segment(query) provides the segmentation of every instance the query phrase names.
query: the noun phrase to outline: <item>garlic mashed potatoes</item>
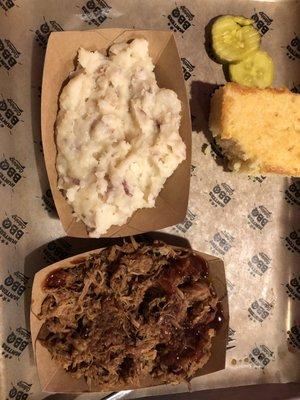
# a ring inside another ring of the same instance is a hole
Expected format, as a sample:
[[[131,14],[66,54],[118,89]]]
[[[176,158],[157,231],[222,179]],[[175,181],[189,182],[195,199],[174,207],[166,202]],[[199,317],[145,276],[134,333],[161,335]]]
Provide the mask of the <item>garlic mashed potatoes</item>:
[[[154,66],[148,51],[148,42],[143,39],[136,39],[129,43],[120,43],[112,45],[107,56],[97,51],[90,51],[80,48],[78,54],[78,68],[62,91],[59,101],[59,110],[56,122],[58,188],[62,190],[68,202],[72,206],[75,217],[85,223],[90,237],[98,237],[106,232],[113,225],[123,225],[137,209],[155,207],[155,201],[166,180],[186,157],[186,148],[179,134],[181,104],[174,91],[158,87],[153,70]]]

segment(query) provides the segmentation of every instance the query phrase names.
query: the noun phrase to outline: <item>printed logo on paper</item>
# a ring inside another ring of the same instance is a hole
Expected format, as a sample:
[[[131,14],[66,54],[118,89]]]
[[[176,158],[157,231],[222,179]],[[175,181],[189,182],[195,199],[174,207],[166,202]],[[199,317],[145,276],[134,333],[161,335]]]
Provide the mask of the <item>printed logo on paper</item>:
[[[192,74],[193,70],[194,72],[195,66],[186,58],[181,58],[182,68],[183,72],[184,80],[187,81],[191,78]]]
[[[186,216],[183,222],[176,225],[173,229],[178,232],[185,233],[193,226],[194,220],[195,220],[197,216],[189,209],[188,208]]]
[[[263,183],[265,181],[266,177],[266,176],[261,175],[257,176],[254,176],[248,175],[248,179],[252,181],[252,182]]]
[[[259,252],[259,253],[254,255],[248,262],[248,269],[249,273],[253,276],[262,276],[270,267],[271,259],[268,255],[263,252]]]
[[[59,23],[54,20],[52,20],[46,21],[44,17],[44,22],[41,24],[39,28],[34,31],[35,33],[35,39],[39,46],[43,48],[44,49],[46,49],[48,40],[51,33],[52,32],[56,32],[63,31],[63,29]]]
[[[287,338],[289,345],[293,347],[295,349],[300,349],[300,325],[296,325],[292,327],[291,328],[291,329],[287,331],[287,334],[288,338]]]
[[[23,236],[25,232],[28,222],[24,221],[22,218],[15,214],[16,215],[9,216],[2,220],[0,227],[0,238],[1,244],[9,245],[10,244],[16,245],[18,242]]]
[[[63,239],[57,239],[47,244],[47,245],[42,251],[43,260],[50,264],[61,260],[67,258],[72,255],[72,247],[70,243]]]
[[[235,338],[236,331],[230,327],[228,329],[228,338],[227,345],[226,349],[227,351],[236,347],[236,345],[232,342],[235,342],[236,339]]]
[[[7,337],[5,341],[3,342],[1,347],[2,351],[2,355],[6,358],[11,359],[12,357],[16,357],[19,358],[22,354],[30,342],[30,338],[31,336],[29,331],[21,327],[20,327],[15,330],[16,331],[11,331],[11,332]]]
[[[21,55],[21,54],[13,44],[11,41],[5,38],[3,39],[0,38],[0,68],[2,67],[1,66],[7,70],[8,71],[13,68],[16,64],[20,64],[19,59]]]
[[[21,120],[21,116],[23,112],[23,111],[12,99],[8,98],[6,99],[2,98],[1,100],[0,98],[0,127],[4,127],[6,126],[9,130],[13,129],[20,121],[24,122]]]
[[[295,181],[291,183],[287,189],[285,191],[285,197],[284,197],[288,204],[300,206],[300,180],[295,180]]]
[[[25,167],[18,160],[13,157],[8,158],[0,159],[0,183],[3,187],[8,186],[12,188],[14,188],[19,181],[20,181],[23,176],[23,171],[24,173]]]
[[[292,253],[300,253],[300,229],[292,231],[288,236],[285,237],[285,247]]]
[[[103,23],[107,18],[111,9],[111,7],[106,1],[102,0],[90,0],[85,3],[85,5],[81,7],[82,14],[81,15],[83,20],[90,25],[93,25],[98,27],[103,24]]]
[[[265,35],[268,32],[273,21],[265,12],[261,11],[257,12],[255,12],[251,17],[254,21],[254,27],[259,31],[261,35]]]
[[[11,10],[16,4],[16,0],[0,0],[0,7],[5,11],[5,15],[9,15],[6,13]]]
[[[286,292],[291,299],[294,300],[300,300],[300,275],[297,277],[293,277],[285,286]]]
[[[220,231],[215,234],[210,242],[210,246],[212,253],[220,256],[224,256],[231,248],[235,239],[233,236],[226,231]]]
[[[273,306],[272,304],[265,300],[261,298],[259,299],[254,301],[248,309],[248,318],[253,321],[262,323],[270,314],[271,309],[272,310]]]
[[[234,191],[229,185],[225,183],[221,183],[214,186],[212,190],[209,193],[209,197],[210,195],[209,201],[212,206],[217,208],[218,207],[224,208],[232,199]]]
[[[45,193],[42,197],[42,206],[48,213],[55,214],[57,213],[56,210],[53,198],[52,193],[50,188],[48,188]]]
[[[11,387],[8,394],[6,398],[6,400],[14,399],[17,400],[25,400],[28,398],[31,386],[33,385],[24,381],[19,381],[16,385],[12,383],[11,382]]]
[[[2,283],[1,281],[0,284],[0,299],[4,302],[9,302],[12,300],[16,302],[18,301],[25,291],[29,280],[29,277],[25,276],[22,272],[18,271],[17,271],[12,274],[7,275]]]
[[[192,22],[195,16],[192,13],[187,7],[183,6],[179,6],[179,7],[174,8],[167,17],[168,21],[167,25],[171,31],[183,33],[189,29],[192,25]]]
[[[258,367],[262,369],[266,368],[269,363],[275,359],[274,354],[274,352],[272,351],[266,346],[262,344],[262,345],[255,346],[251,351],[249,355],[249,358],[251,363],[254,367]]]
[[[265,206],[261,205],[257,207],[256,207],[249,213],[247,217],[248,219],[248,225],[253,229],[255,229],[262,230],[270,221],[272,213],[265,207]]]
[[[300,59],[300,39],[295,33],[295,35],[290,42],[286,47],[286,54],[290,60],[295,61],[296,59]]]
[[[227,288],[228,294],[229,296],[233,294],[235,290],[235,284],[233,283],[228,279],[226,279]]]

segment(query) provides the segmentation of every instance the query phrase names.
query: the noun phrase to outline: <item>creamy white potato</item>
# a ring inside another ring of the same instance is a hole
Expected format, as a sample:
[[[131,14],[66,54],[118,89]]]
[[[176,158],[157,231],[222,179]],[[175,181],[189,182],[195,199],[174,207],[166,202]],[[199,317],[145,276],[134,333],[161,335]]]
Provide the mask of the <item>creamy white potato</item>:
[[[78,55],[78,68],[62,91],[59,101],[60,108],[57,116],[56,127],[58,186],[63,192],[77,219],[85,222],[90,237],[98,237],[106,232],[113,225],[123,225],[137,209],[155,206],[155,201],[166,180],[186,157],[185,146],[179,134],[181,104],[174,91],[158,87],[153,70],[154,66],[148,52],[148,42],[143,39],[136,39],[129,43],[114,44],[109,50],[108,56],[80,48]]]

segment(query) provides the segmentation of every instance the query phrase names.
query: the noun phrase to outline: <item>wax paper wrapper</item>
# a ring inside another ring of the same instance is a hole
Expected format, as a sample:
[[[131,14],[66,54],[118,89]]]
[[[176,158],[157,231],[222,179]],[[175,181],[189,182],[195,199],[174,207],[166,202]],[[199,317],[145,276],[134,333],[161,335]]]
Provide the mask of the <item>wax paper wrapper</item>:
[[[300,12],[300,1],[285,1],[269,2],[234,0],[154,0],[150,1],[130,0],[91,0],[49,1],[0,0],[0,122],[1,126],[0,193],[1,206],[0,223],[1,268],[0,273],[0,398],[19,398],[39,400],[48,395],[41,393],[34,361],[30,337],[29,316],[31,287],[34,274],[44,266],[76,254],[108,245],[109,239],[93,240],[66,237],[56,213],[47,177],[41,143],[40,113],[42,74],[46,46],[50,31],[86,30],[99,28],[168,29],[174,33],[181,58],[183,74],[188,92],[193,128],[192,143],[191,183],[188,210],[184,221],[165,230],[190,241],[192,247],[206,253],[214,254],[224,260],[229,298],[230,323],[225,370],[193,379],[190,390],[196,390],[272,382],[299,381],[300,333],[299,301],[300,297],[300,179],[271,176],[254,176],[240,175],[224,171],[222,157],[212,142],[208,126],[209,105],[211,94],[218,85],[225,82],[222,66],[214,62],[209,56],[208,36],[211,19],[219,15],[231,13],[253,18],[262,36],[261,48],[269,52],[275,63],[275,87],[284,85],[295,92],[300,90],[299,16]],[[189,391],[187,385],[167,386],[135,390],[126,395],[130,397]],[[101,398],[99,394],[78,395],[79,399]]]

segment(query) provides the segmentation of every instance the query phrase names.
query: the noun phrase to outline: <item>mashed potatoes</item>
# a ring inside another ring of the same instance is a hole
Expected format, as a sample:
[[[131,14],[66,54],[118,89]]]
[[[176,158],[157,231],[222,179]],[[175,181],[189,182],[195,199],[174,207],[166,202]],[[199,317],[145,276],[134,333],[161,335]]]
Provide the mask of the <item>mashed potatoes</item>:
[[[92,52],[81,48],[78,54],[78,68],[62,92],[59,101],[60,108],[57,118],[56,127],[58,186],[63,192],[77,219],[85,222],[90,237],[98,237],[103,234],[113,225],[122,225],[138,209],[146,207],[154,207],[156,199],[166,180],[186,157],[185,146],[179,134],[181,104],[173,90],[160,89],[157,84],[153,70],[154,66],[148,52],[148,42],[143,39],[135,39],[130,44],[124,43],[115,44],[110,48],[108,57],[96,51]]]

